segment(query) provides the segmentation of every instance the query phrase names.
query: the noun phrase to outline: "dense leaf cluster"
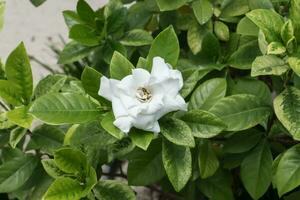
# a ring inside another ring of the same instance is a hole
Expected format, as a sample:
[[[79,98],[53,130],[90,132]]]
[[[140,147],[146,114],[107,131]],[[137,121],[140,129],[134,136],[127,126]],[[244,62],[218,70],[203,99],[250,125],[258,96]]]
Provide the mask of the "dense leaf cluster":
[[[300,0],[113,0],[102,8],[94,10],[83,0],[79,0],[75,11],[63,11],[71,40],[59,54],[59,62],[67,74],[53,74],[44,78],[34,87],[29,59],[22,43],[8,56],[5,64],[0,64],[0,146],[1,150],[0,187],[1,199],[48,200],[74,200],[78,199],[135,200],[134,186],[146,186],[161,199],[198,199],[231,200],[235,199],[296,200],[300,199],[300,145],[300,57]],[[151,70],[152,60],[156,55],[162,57],[175,68],[181,71],[184,79],[184,86],[180,92],[188,104],[188,112],[173,112],[160,119],[161,132],[157,134],[132,128],[127,136],[113,125],[114,117],[110,103],[98,95],[100,79],[103,75],[119,80],[130,74],[133,68]],[[30,0],[36,7],[46,0]],[[34,119],[40,120],[38,125],[32,123]],[[0,2],[0,28],[2,8]]]

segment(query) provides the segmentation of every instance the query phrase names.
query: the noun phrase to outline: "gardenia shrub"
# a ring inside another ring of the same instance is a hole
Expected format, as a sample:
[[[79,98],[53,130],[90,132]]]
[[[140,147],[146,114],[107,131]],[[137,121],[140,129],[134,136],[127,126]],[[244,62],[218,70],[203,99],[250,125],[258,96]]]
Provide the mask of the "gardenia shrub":
[[[212,200],[254,199],[273,200],[299,200],[300,196],[300,86],[300,0],[112,0],[104,7],[94,10],[83,0],[78,0],[76,11],[64,10],[63,15],[69,30],[70,41],[59,54],[58,62],[67,74],[50,74],[33,87],[30,62],[23,43],[16,47],[0,67],[0,145],[1,149],[0,186],[1,199],[40,200],[77,200],[82,199],[95,200],[136,200],[137,185],[148,188],[148,193],[138,192],[140,196],[159,199]],[[3,20],[4,2],[0,2],[0,28]],[[46,0],[30,0],[36,7]]]

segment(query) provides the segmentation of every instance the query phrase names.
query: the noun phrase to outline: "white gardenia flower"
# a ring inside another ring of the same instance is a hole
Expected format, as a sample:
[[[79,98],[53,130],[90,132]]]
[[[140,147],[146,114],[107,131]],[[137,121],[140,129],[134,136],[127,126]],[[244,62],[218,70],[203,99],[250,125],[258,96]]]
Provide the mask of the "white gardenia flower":
[[[180,71],[171,69],[171,65],[167,63],[160,57],[154,57],[151,75],[147,70],[139,68],[132,70],[132,75],[125,76],[122,80],[110,79],[103,76],[101,80],[99,95],[112,102],[113,111],[115,118],[114,125],[127,134],[132,126],[140,129],[157,133],[160,132],[160,127],[158,121],[163,115],[172,111],[181,110],[187,111],[187,105],[179,93],[179,92],[183,85],[183,79]]]

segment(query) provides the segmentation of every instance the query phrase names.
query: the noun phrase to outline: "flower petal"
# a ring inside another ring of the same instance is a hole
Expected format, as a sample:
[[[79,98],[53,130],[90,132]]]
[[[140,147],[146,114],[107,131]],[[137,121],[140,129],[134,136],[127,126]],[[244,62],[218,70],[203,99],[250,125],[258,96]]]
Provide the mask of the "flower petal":
[[[129,132],[131,127],[132,127],[132,118],[130,117],[119,117],[121,118],[117,118],[113,123],[115,126],[119,128],[122,132],[127,133]]]
[[[116,85],[120,82],[118,80],[112,79],[108,79],[107,77],[103,76],[100,80],[100,88],[98,94],[103,97],[110,101],[112,101],[112,98],[115,93],[117,93],[116,89]]]
[[[140,87],[144,87],[148,85],[150,77],[150,73],[147,70],[138,68],[139,69],[136,69],[132,70],[132,74],[134,82],[138,89],[139,86]]]
[[[169,76],[170,67],[169,65],[165,63],[164,59],[160,57],[154,57],[153,60],[152,70],[151,72],[150,83],[154,84],[155,83],[160,82],[168,78]]]
[[[115,118],[124,117],[128,116],[129,115],[127,110],[125,106],[119,98],[113,97],[112,102],[112,107]]]

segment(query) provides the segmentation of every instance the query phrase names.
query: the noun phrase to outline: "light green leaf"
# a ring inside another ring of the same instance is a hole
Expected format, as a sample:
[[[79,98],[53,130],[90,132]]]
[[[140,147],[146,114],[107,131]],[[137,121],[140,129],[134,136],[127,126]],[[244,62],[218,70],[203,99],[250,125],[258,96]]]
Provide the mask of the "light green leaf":
[[[214,31],[219,40],[224,41],[228,41],[229,39],[230,34],[228,26],[224,23],[220,21],[215,21],[214,26]]]
[[[75,62],[80,60],[88,56],[94,49],[93,47],[89,47],[81,45],[76,42],[72,41],[72,42],[66,44],[64,48],[60,54],[59,55],[58,63],[61,64],[67,64]]]
[[[165,61],[165,62],[170,64],[174,67],[176,66],[179,55],[179,50],[180,50],[179,46],[179,42],[176,34],[173,27],[171,26],[170,26],[164,30],[158,34],[158,35],[154,40],[149,51],[149,53],[147,57],[147,69],[150,71],[152,67],[153,58],[157,56],[161,57],[166,60]]]
[[[64,138],[64,132],[60,129],[57,127],[44,124],[37,127],[32,131],[32,134],[31,138],[37,148],[50,154],[53,154],[55,150],[62,146]]]
[[[164,137],[171,142],[175,144],[185,146],[194,147],[195,145],[194,136],[193,138],[192,132],[188,125],[184,122],[178,119],[174,118],[167,118],[162,120],[161,119],[160,124],[161,132]]]
[[[86,97],[79,94],[71,93],[55,93],[49,94],[43,96],[36,100],[31,107],[29,112],[35,117],[44,122],[55,125],[59,124],[78,123],[82,123],[95,120],[101,115],[100,109],[97,104],[96,104]]]
[[[273,162],[271,150],[265,140],[259,143],[243,161],[241,165],[241,179],[246,189],[250,195],[254,199],[259,199],[267,190],[271,183],[272,177],[272,162]]]
[[[259,50],[258,44],[256,40],[252,41],[251,41],[241,46],[232,54],[228,60],[228,64],[232,67],[239,69],[250,69],[252,64],[252,63],[257,56],[261,55],[260,48]]]
[[[160,11],[164,11],[175,10],[180,7],[184,5],[187,1],[188,0],[156,0],[158,6],[160,10]]]
[[[113,124],[114,120],[115,120],[114,115],[112,112],[108,112],[104,117],[101,122],[101,126],[110,134],[116,138],[118,139],[122,139],[123,138],[125,133],[124,133]]]
[[[21,128],[22,127],[18,127],[14,129],[13,129],[10,134],[9,144],[14,148],[16,148],[17,145],[25,135],[27,133],[27,129]]]
[[[200,177],[203,179],[205,179],[211,176],[216,172],[219,167],[219,162],[217,157],[212,147],[210,142],[206,141],[202,141],[199,146],[198,151],[198,164],[200,173]]]
[[[88,46],[96,46],[99,44],[100,40],[100,36],[97,35],[96,31],[89,26],[87,25],[80,24],[76,24],[72,26],[69,33],[69,38],[74,40],[83,45]]]
[[[222,98],[225,97],[227,84],[225,79],[223,78],[215,78],[206,81],[199,86],[193,93],[190,100],[189,105],[189,110],[195,110],[199,109],[208,110],[217,102]]]
[[[85,155],[80,151],[76,149],[68,148],[70,147],[66,147],[58,150],[54,153],[54,160],[57,166],[63,171],[67,173],[80,173],[86,170],[87,170],[87,160]]]
[[[300,76],[300,58],[298,57],[290,56],[289,55],[288,60],[289,65],[295,73],[299,76]]]
[[[300,140],[300,113],[299,109],[300,101],[300,92],[297,88],[293,87],[289,87],[285,90],[274,99],[274,108],[276,116],[283,125],[289,132],[293,137],[296,140]]]
[[[21,98],[23,98],[24,103],[27,104],[30,102],[33,90],[33,82],[31,68],[28,56],[25,47],[23,43],[21,43],[9,56],[7,59],[5,67],[6,75],[8,80],[14,83],[15,83],[18,92],[20,92]]]
[[[119,199],[126,200],[137,200],[133,191],[127,184],[117,180],[100,180],[93,190],[97,198],[103,200],[121,200]]]
[[[199,23],[202,25],[209,21],[213,14],[213,7],[212,3],[208,0],[197,0],[192,3],[192,8],[195,16]]]
[[[256,58],[252,64],[251,75],[252,77],[256,76],[265,75],[281,75],[286,72],[289,68],[289,67],[281,58],[277,57],[274,55],[263,55],[265,56],[260,56]]]
[[[19,188],[29,179],[38,163],[38,159],[36,157],[27,155],[20,155],[22,156],[15,157],[8,161],[0,165],[0,192],[3,193],[8,193],[16,190]]]
[[[287,20],[284,24],[281,29],[281,37],[285,45],[287,45],[288,41],[292,39],[294,36],[294,28],[291,20]]]
[[[15,110],[8,111],[6,115],[8,119],[8,120],[21,127],[26,128],[30,128],[33,120],[33,118],[28,112],[28,107],[26,106],[22,106],[20,107],[13,109]]]
[[[14,124],[8,120],[5,112],[1,113],[0,114],[0,130],[2,129],[6,129],[6,130],[16,125]]]
[[[0,32],[2,30],[4,23],[4,19],[5,7],[5,3],[6,5],[5,1],[1,1],[0,4]]]
[[[153,38],[150,33],[144,30],[140,29],[135,29],[130,31],[124,34],[126,35],[120,40],[120,43],[126,46],[140,46],[149,45],[152,43],[153,39]]]
[[[285,152],[283,154],[280,159],[277,167],[275,172],[276,186],[278,190],[278,193],[280,197],[286,193],[289,192],[294,189],[300,185],[300,178],[299,180],[300,172],[300,165],[298,164],[300,161],[300,145],[298,144],[289,149]]]
[[[55,179],[59,178],[59,177],[64,175],[65,173],[61,170],[59,169],[54,160],[55,159],[44,159],[40,162],[42,162],[43,167],[49,176],[50,176]]]
[[[49,75],[40,81],[39,82],[34,91],[35,97],[37,98],[45,94],[50,93],[58,93],[65,83],[67,79],[67,76],[56,74],[58,75]]]
[[[115,51],[112,57],[110,65],[110,77],[116,79],[120,80],[126,76],[132,74],[132,69],[134,69],[134,67],[129,60],[120,53],[116,51]]]
[[[173,186],[175,190],[175,191],[179,192],[187,183],[191,176],[192,170],[192,158],[191,153],[189,147],[179,146],[167,141],[168,140],[164,140],[163,143],[162,155],[163,163],[165,169],[169,179]]]
[[[128,181],[129,185],[149,185],[158,181],[164,177],[165,176],[165,172],[162,163],[161,144],[161,140],[156,140],[152,141],[147,151],[142,150],[137,148],[129,158],[128,171]]]
[[[23,104],[22,103],[21,92],[17,90],[19,90],[17,85],[10,81],[4,80],[0,80],[0,98],[7,102],[7,103],[11,104],[15,106]]]
[[[132,129],[129,133],[129,135],[133,143],[137,146],[141,148],[146,151],[151,142],[154,137],[154,133],[141,130],[137,129]]]
[[[279,55],[285,53],[286,51],[286,49],[281,42],[272,42],[268,45],[267,50],[267,54]]]
[[[220,118],[209,112],[200,110],[194,110],[186,113],[180,117],[180,119],[187,123],[191,129],[194,137],[206,138],[210,138],[215,136],[222,132],[226,127],[226,125]]]
[[[237,94],[239,95],[234,95],[226,97],[217,102],[209,111],[220,117],[220,119],[224,121],[227,126],[227,131],[239,131],[247,129],[253,127],[258,124],[264,121],[270,114],[270,107],[264,104],[258,99],[254,95],[244,94]]]
[[[187,34],[187,41],[190,48],[194,55],[200,52],[202,48],[202,42],[206,34],[207,30],[203,27],[199,25],[199,24],[195,22],[196,23],[190,23]]]
[[[76,10],[80,18],[81,19],[86,22],[89,23],[93,23],[95,18],[95,12],[93,10],[88,4],[85,0],[79,0],[77,3]]]
[[[298,42],[299,40],[300,42],[300,12],[299,14],[300,6],[300,2],[297,0],[291,0],[290,3],[290,11],[289,9],[290,19],[291,19],[293,23],[295,36]]]
[[[241,19],[237,25],[236,33],[237,31],[237,33],[242,35],[257,36],[258,34],[259,29],[258,28],[248,17],[245,17]]]
[[[246,16],[256,24],[263,32],[268,42],[278,41],[279,43],[281,40],[280,34],[281,32],[281,28],[283,25],[283,20],[281,16],[279,14],[272,10],[264,9],[256,9],[246,14]]]

